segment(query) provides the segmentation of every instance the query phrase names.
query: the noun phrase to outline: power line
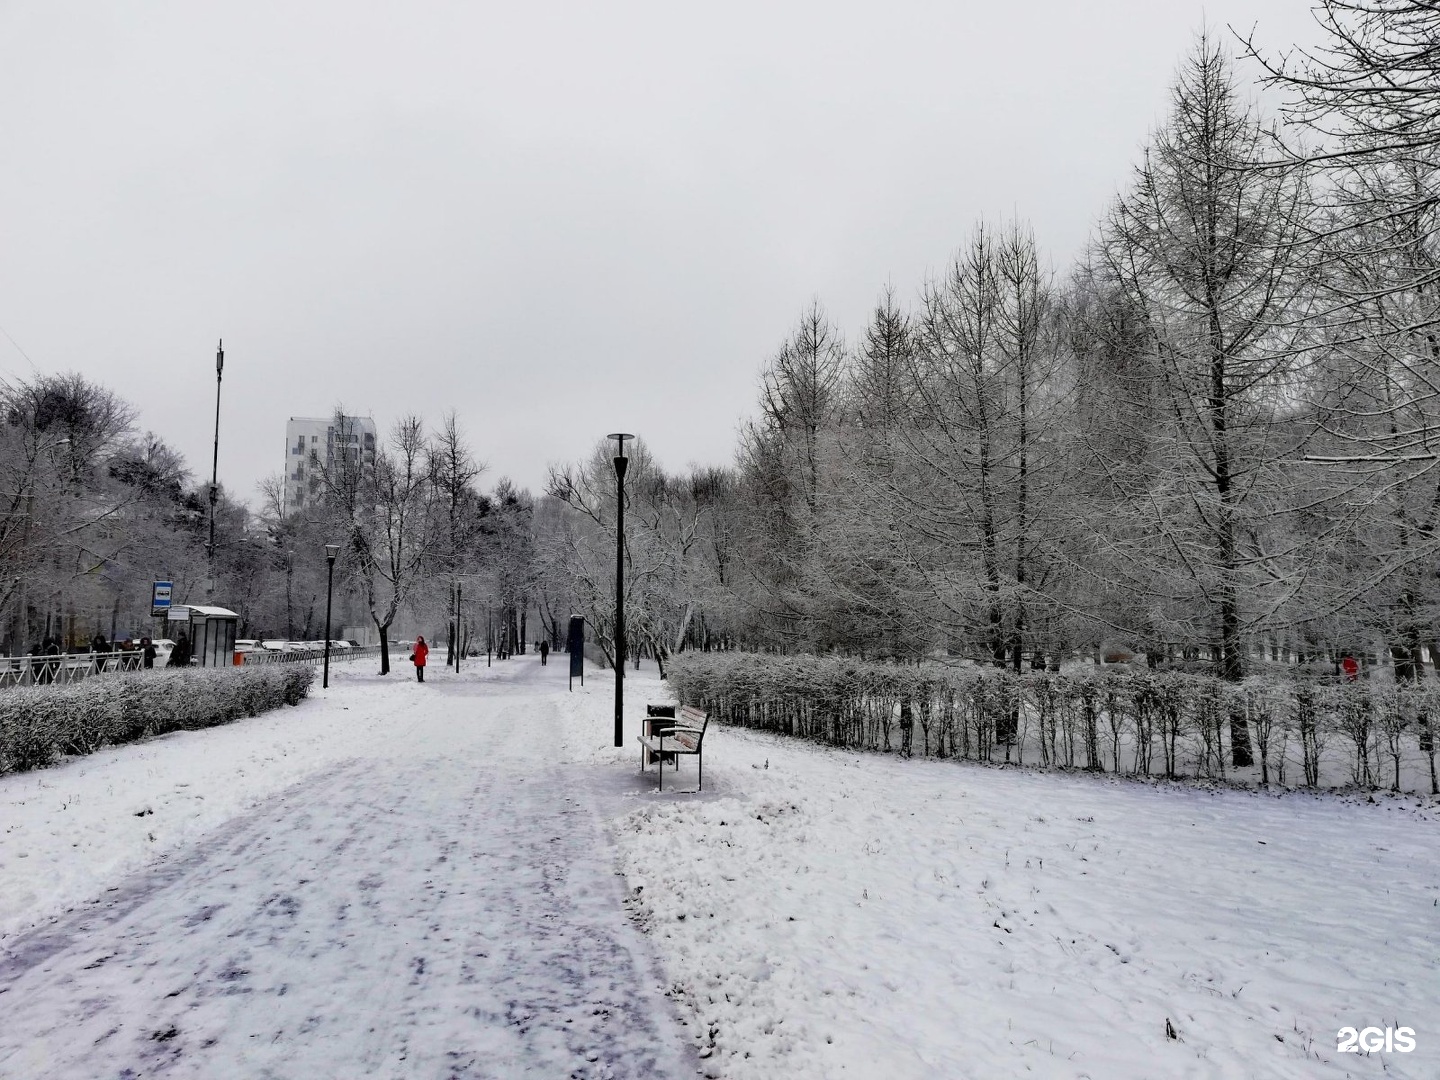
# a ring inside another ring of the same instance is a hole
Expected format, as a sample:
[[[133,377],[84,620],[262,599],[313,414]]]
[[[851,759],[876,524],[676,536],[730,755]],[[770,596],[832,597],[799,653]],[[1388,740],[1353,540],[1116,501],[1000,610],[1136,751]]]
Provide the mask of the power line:
[[[22,356],[30,365],[33,371],[38,371],[37,367],[28,355],[3,326],[0,326],[0,332]]]

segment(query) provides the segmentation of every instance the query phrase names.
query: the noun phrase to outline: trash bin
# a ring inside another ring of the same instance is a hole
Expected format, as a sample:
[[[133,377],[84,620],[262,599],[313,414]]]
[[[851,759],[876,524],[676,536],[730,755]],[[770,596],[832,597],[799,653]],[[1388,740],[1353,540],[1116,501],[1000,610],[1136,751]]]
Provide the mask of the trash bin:
[[[673,725],[676,714],[676,707],[672,705],[661,705],[647,704],[644,725],[645,736],[654,737],[660,728]],[[647,749],[645,753],[645,765],[652,764],[657,756]]]

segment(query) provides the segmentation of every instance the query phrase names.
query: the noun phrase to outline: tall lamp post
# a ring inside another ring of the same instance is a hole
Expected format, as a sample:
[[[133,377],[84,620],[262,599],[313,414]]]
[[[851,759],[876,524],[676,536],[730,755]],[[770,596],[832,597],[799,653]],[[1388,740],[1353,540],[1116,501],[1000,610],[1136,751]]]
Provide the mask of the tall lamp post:
[[[624,481],[628,460],[625,456],[625,442],[635,438],[629,433],[614,433],[606,437],[617,441],[617,451],[613,461],[617,479],[616,573],[615,660],[614,744],[618,748],[624,745],[623,730],[623,684],[626,649],[624,614],[623,566],[624,558]]]
[[[333,592],[333,570],[340,548],[339,544],[326,544],[325,548],[327,563],[327,599],[325,629],[324,665],[322,683],[322,688],[328,689],[328,679],[331,645],[331,616]]]
[[[208,570],[207,598],[213,598],[215,583],[215,568],[214,564],[215,546],[215,515],[218,496],[218,440],[220,416],[220,400],[224,358],[222,339],[217,346],[216,362],[217,386],[214,446],[212,461],[212,480],[209,491],[210,516],[209,523],[209,536],[207,548]]]

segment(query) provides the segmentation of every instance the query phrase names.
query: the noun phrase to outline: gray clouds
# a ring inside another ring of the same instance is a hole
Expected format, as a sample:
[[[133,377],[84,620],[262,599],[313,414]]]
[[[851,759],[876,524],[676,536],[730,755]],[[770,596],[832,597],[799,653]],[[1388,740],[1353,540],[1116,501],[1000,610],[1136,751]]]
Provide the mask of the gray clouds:
[[[108,382],[141,407],[141,422],[175,444],[199,473],[209,464],[215,338],[227,341],[220,477],[242,498],[281,464],[286,416],[324,414],[338,400],[386,425],[404,410],[435,418],[452,405],[492,473],[538,487],[546,461],[578,457],[607,430],[640,432],[667,465],[729,460],[737,421],[753,407],[756,372],[813,294],[855,330],[887,278],[908,296],[981,216],[1023,215],[1060,265],[1074,257],[1164,106],[1169,77],[1199,22],[1259,24],[1259,39],[1281,47],[1310,32],[1303,2],[987,4],[410,4],[9,3],[0,7],[0,321],[42,370],[76,369]],[[17,352],[0,340],[0,374],[29,370]]]

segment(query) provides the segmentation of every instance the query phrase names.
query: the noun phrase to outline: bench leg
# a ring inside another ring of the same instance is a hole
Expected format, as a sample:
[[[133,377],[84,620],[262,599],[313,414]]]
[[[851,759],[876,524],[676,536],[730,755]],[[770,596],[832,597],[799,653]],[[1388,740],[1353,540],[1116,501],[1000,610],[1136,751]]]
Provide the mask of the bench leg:
[[[658,790],[663,792],[663,770],[664,756],[663,754],[657,755],[658,761],[659,786]]]
[[[703,749],[697,753],[697,791],[703,790]]]

